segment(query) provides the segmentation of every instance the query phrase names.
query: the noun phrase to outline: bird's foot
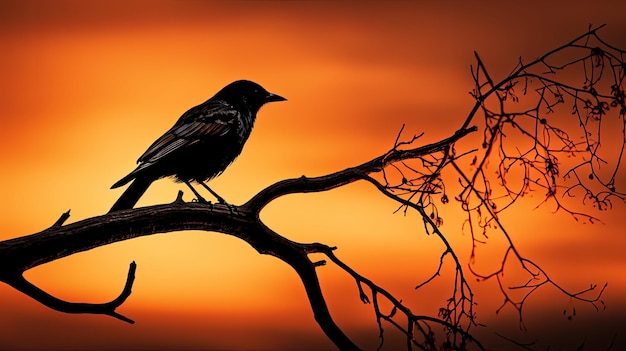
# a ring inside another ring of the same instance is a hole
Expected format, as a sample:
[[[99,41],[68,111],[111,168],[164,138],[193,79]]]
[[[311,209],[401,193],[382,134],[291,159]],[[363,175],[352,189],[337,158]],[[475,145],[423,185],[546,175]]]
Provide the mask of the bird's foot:
[[[225,205],[227,206],[231,215],[231,216],[235,216],[235,214],[239,214],[237,206],[229,204]]]
[[[211,201],[207,201],[206,199],[201,196],[198,198],[196,198],[192,200],[194,202],[208,205],[211,211],[213,210],[214,206],[214,205]]]
[[[234,216],[236,214],[238,214],[237,206],[233,205],[230,204],[224,201],[223,201],[218,202],[222,205],[224,205],[229,211],[231,215],[232,216]]]
[[[215,193],[212,193],[212,195],[214,195],[218,202],[219,203],[224,205],[229,206],[229,204],[224,198],[220,196]]]
[[[211,202],[206,200],[206,199],[198,194],[196,194],[196,198],[191,201],[194,202],[206,204],[210,204]]]

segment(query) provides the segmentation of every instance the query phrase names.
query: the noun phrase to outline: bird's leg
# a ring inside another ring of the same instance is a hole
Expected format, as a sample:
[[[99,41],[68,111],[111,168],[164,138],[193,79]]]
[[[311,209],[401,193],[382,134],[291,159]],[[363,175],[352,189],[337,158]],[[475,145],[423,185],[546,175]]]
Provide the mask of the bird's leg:
[[[236,207],[228,203],[220,196],[203,182],[201,180],[199,183],[217,199],[219,203],[225,205],[233,216],[235,215]]]
[[[203,203],[207,203],[207,202],[192,186],[188,181],[183,182],[186,184],[195,195],[198,201],[198,202]]]
[[[197,182],[201,185],[208,191],[217,199],[220,204],[228,205],[228,203],[220,196],[203,182],[201,181]]]

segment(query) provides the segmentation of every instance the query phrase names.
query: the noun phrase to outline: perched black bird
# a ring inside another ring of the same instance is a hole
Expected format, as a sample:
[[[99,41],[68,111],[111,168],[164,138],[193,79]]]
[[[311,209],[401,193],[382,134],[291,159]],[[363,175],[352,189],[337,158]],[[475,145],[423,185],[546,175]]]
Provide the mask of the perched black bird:
[[[207,101],[190,109],[181,116],[172,128],[154,142],[138,160],[138,167],[111,187],[116,188],[133,181],[113,206],[109,212],[132,208],[154,180],[172,175],[177,180],[186,184],[201,202],[206,202],[189,182],[196,181],[214,195],[220,203],[225,203],[224,199],[211,190],[204,182],[222,173],[235,159],[240,153],[251,132],[258,110],[268,102],[287,100],[281,96],[270,93],[258,84],[247,80],[240,80],[229,84]]]

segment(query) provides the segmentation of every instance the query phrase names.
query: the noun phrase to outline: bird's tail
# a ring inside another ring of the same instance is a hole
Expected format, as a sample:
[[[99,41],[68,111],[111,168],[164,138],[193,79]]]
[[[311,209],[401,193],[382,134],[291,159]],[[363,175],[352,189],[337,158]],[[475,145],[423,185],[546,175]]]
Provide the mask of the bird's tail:
[[[121,210],[134,208],[134,206],[150,185],[153,181],[153,180],[140,177],[135,179],[131,184],[119,198],[111,208],[109,211],[109,213]]]

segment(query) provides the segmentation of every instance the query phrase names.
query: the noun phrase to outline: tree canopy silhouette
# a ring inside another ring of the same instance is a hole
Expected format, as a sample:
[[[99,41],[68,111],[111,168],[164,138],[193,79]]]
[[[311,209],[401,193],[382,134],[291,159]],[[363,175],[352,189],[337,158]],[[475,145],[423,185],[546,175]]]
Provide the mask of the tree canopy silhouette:
[[[22,274],[27,270],[63,257],[104,245],[147,235],[185,230],[213,231],[240,238],[262,254],[275,256],[293,268],[301,279],[317,323],[332,342],[341,350],[360,349],[333,319],[320,286],[317,271],[327,264],[334,264],[354,279],[361,302],[372,305],[379,331],[380,345],[384,345],[387,327],[404,334],[407,349],[436,350],[488,349],[473,333],[479,323],[472,283],[476,279],[497,281],[503,305],[517,309],[523,327],[522,311],[528,298],[542,286],[551,285],[574,300],[602,309],[602,294],[606,286],[592,285],[583,291],[569,291],[552,280],[548,272],[518,249],[500,214],[513,210],[517,201],[531,193],[542,195],[537,204],[568,213],[577,221],[594,223],[598,221],[583,205],[609,211],[615,201],[626,201],[626,186],[622,164],[626,142],[626,108],[624,86],[626,70],[625,51],[605,42],[599,34],[600,25],[532,60],[521,59],[509,74],[501,78],[492,75],[477,52],[471,70],[474,86],[470,93],[475,102],[453,135],[433,143],[420,145],[421,135],[409,136],[402,126],[391,149],[365,163],[322,176],[286,179],[266,187],[240,206],[182,202],[182,193],[171,203],[114,212],[65,225],[69,211],[50,227],[38,233],[0,242],[0,280],[48,307],[66,313],[105,314],[133,324],[131,319],[117,311],[131,293],[137,265],[131,262],[125,286],[119,296],[107,303],[75,303],[58,299],[25,279]],[[289,194],[328,191],[358,181],[369,183],[384,196],[395,201],[399,213],[415,212],[423,223],[425,233],[437,237],[443,245],[437,269],[415,289],[421,289],[442,275],[446,262],[451,262],[454,283],[446,302],[435,316],[411,309],[398,297],[351,267],[340,258],[341,249],[321,243],[298,243],[269,228],[260,218],[261,211],[274,200]],[[459,205],[466,216],[464,227],[457,230],[469,233],[472,249],[469,262],[465,262],[450,241],[450,234],[440,229],[445,217],[445,206]],[[487,244],[486,237],[500,235],[507,244],[499,255],[499,264],[486,270],[477,264],[481,258],[477,248]],[[504,279],[512,264],[522,268],[514,276],[517,284]],[[324,260],[314,261],[309,256],[315,253],[325,256]]]

